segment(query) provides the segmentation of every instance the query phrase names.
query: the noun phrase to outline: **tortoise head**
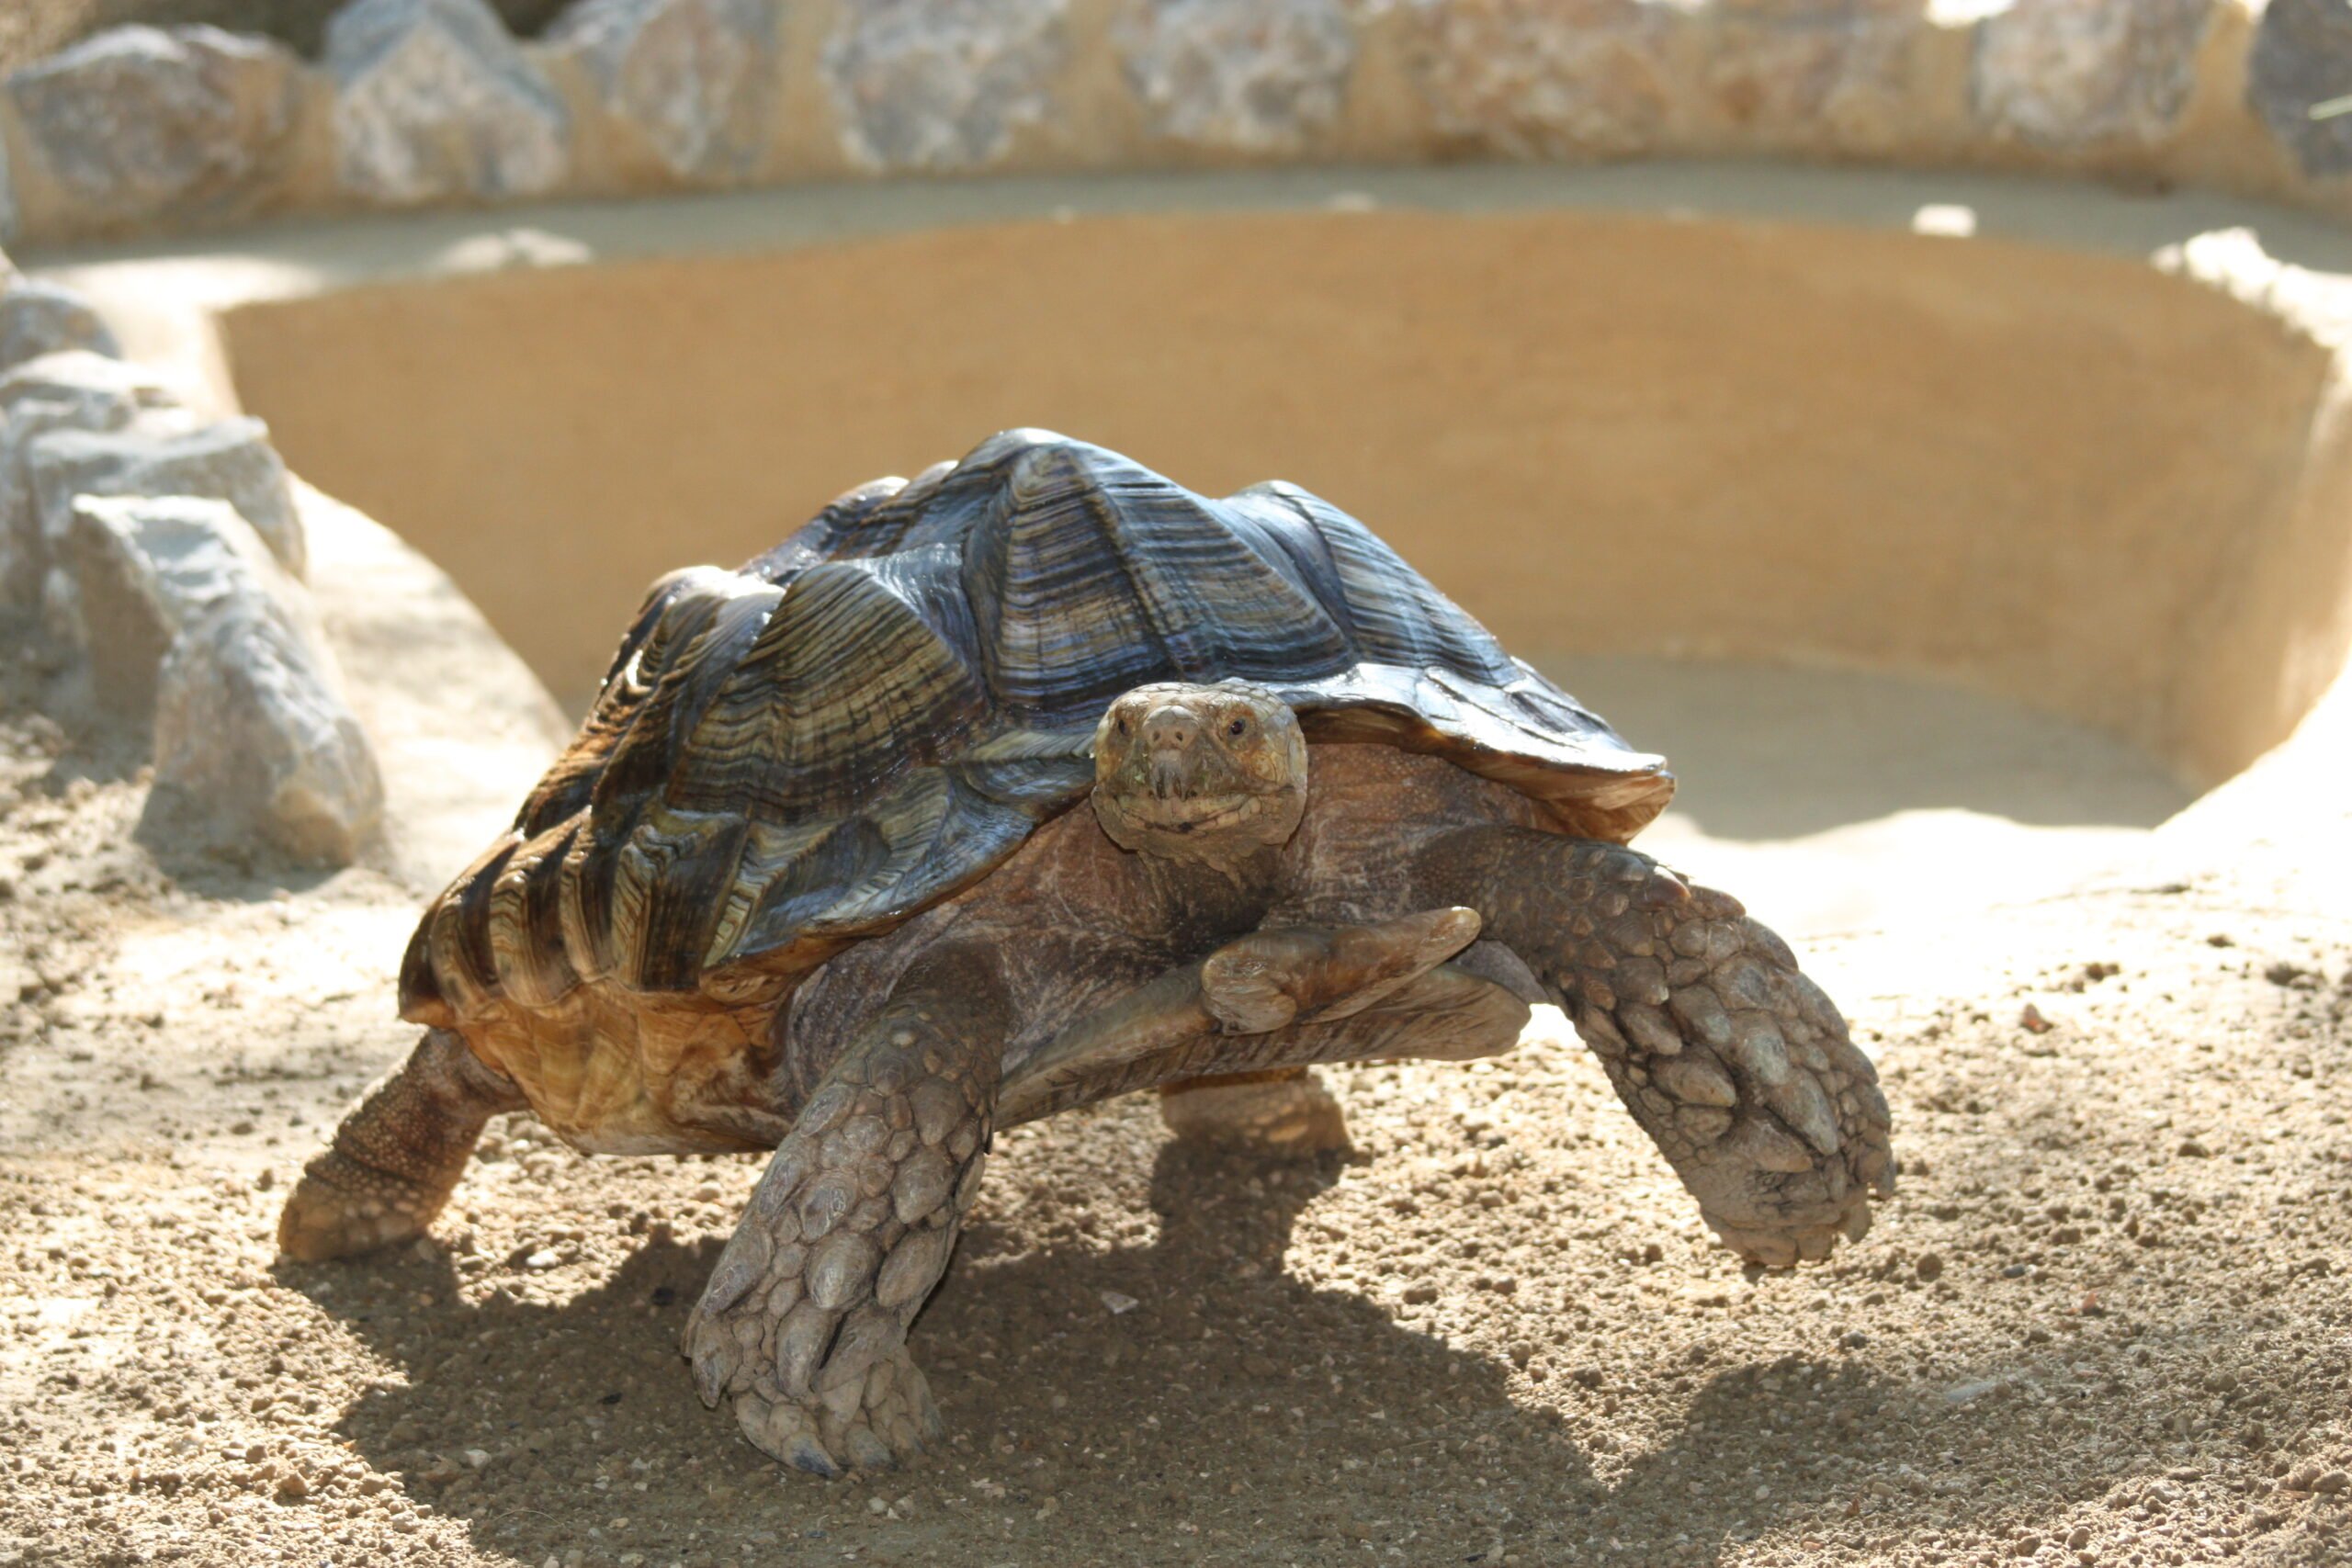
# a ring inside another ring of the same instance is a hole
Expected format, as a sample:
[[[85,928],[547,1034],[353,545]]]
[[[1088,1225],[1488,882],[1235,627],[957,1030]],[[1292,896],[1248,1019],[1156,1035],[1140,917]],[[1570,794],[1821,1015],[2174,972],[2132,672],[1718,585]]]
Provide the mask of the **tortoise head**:
[[[1230,867],[1261,848],[1280,846],[1296,830],[1306,804],[1307,749],[1297,718],[1286,703],[1269,690],[1244,682],[1158,683],[1134,688],[1113,703],[1095,731],[1093,806],[1103,829],[1114,841],[1130,851]]]

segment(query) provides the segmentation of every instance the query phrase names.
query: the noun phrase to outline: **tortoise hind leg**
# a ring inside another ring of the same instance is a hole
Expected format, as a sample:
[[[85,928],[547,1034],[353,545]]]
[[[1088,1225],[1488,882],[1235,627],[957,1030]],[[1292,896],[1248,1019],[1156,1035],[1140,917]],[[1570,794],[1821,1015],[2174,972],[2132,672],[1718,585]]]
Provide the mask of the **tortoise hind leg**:
[[[1336,1099],[1310,1068],[1295,1067],[1260,1072],[1209,1075],[1160,1087],[1160,1113],[1168,1129],[1180,1142],[1238,1148],[1272,1156],[1295,1157],[1351,1147],[1343,1113]]]
[[[428,1030],[405,1064],[373,1085],[339,1125],[329,1147],[311,1159],[281,1213],[277,1242],[283,1254],[299,1261],[315,1261],[366,1253],[421,1235],[446,1202],[491,1115],[524,1107],[525,1100],[514,1084],[481,1062],[455,1032]]]
[[[906,1330],[944,1271],[963,1219],[976,1198],[989,1137],[1008,1007],[992,960],[970,947],[932,953],[906,974],[883,1009],[845,1045],[776,1151],[686,1325],[681,1342],[706,1405],[731,1397],[739,1427],[757,1448],[802,1470],[831,1477],[846,1464],[882,1468],[913,1456],[944,1430],[924,1378],[907,1355]]]
[[[1888,1111],[1870,1060],[1853,1046],[1836,1007],[1800,970],[1785,944],[1727,895],[1687,885],[1645,854],[1617,845],[1499,826],[1442,834],[1423,850],[1416,870],[1423,895],[1471,904],[1486,913],[1487,933],[1512,949],[1559,999],[1632,1112],[1700,1201],[1702,1214],[1723,1241],[1750,1261],[1778,1267],[1827,1257],[1840,1236],[1858,1240],[1870,1225],[1869,1195],[1894,1190]]]

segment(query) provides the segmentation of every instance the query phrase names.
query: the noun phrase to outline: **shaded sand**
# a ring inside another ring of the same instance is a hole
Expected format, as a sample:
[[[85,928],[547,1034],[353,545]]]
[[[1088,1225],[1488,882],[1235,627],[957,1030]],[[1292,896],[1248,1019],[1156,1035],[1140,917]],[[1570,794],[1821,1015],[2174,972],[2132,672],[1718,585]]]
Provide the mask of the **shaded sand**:
[[[2111,872],[2144,851],[2149,830],[2188,805],[2195,795],[2144,752],[2065,719],[1953,687],[1871,673],[1622,657],[1572,657],[1532,660],[1610,720],[1634,746],[1666,753],[1680,780],[1675,806],[1638,840],[1643,849],[1702,881],[1734,891],[1762,919],[1791,934],[1928,927],[1965,911],[2041,898]]]

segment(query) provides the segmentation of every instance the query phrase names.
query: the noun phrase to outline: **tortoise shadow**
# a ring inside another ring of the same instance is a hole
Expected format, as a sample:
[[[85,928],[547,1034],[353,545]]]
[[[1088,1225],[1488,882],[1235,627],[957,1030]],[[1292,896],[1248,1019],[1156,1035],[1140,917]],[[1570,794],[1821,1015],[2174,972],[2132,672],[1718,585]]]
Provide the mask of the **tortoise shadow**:
[[[405,1250],[362,1272],[281,1266],[282,1272],[406,1374],[367,1389],[335,1427],[374,1471],[397,1473],[418,1506],[464,1525],[477,1549],[533,1564],[571,1553],[725,1564],[854,1549],[866,1561],[1191,1561],[1250,1544],[1285,1562],[1433,1561],[1623,1561],[1710,1564],[1769,1531],[1796,1529],[1874,1551],[1864,1473],[1883,1466],[1891,1430],[1973,1453],[1977,1429],[2018,1418],[2004,1400],[1957,1404],[1840,1351],[1761,1362],[1718,1351],[1709,1364],[1658,1349],[1604,1379],[1532,1396],[1506,1362],[1401,1324],[1375,1299],[1306,1282],[1279,1267],[1299,1216],[1343,1167],[1277,1167],[1168,1145],[1152,1159],[1148,1197],[1158,1231],[1140,1246],[1087,1236],[1084,1225],[1036,1246],[1037,1214],[978,1216],[912,1339],[952,1431],[947,1443],[907,1471],[829,1483],[782,1471],[699,1404],[673,1346],[719,1244],[648,1240],[603,1282],[562,1303],[458,1299],[450,1261]],[[1663,1393],[1679,1410],[1655,1447],[1623,1459],[1589,1452],[1564,1414]],[[1020,1189],[1036,1201],[1080,1191],[1103,1140],[1086,1135],[1038,1150],[1045,1170]],[[2119,1479],[2105,1468],[2036,1478],[2052,1517]],[[1950,1500],[1950,1524],[1969,1529],[1986,1492],[2016,1478],[1962,1472]]]

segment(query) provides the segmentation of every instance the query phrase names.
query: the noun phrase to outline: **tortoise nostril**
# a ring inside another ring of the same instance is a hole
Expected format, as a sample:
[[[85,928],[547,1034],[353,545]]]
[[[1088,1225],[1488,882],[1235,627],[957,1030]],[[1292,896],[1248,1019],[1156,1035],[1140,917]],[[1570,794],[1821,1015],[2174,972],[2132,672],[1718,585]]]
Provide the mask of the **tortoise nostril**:
[[[1199,726],[1193,715],[1181,708],[1161,708],[1148,715],[1143,722],[1143,738],[1147,746],[1153,750],[1182,750],[1190,746],[1199,732]]]

